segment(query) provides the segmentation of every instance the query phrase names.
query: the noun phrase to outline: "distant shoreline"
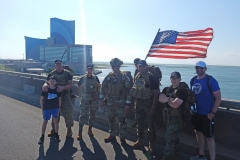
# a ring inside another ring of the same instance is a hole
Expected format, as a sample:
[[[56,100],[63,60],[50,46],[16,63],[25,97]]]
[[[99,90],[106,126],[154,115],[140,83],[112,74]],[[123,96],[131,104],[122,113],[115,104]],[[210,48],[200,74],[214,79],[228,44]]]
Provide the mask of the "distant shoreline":
[[[196,64],[169,64],[155,63],[147,63],[150,65],[154,65],[159,66],[163,65],[168,66],[176,66],[174,65],[181,66],[193,66]],[[211,66],[218,67],[216,66],[225,67],[240,67],[240,66],[226,65],[215,65],[207,64],[207,66]],[[110,67],[110,65],[109,62],[93,62],[94,65],[104,64],[104,65],[108,63]],[[126,65],[135,65],[133,63],[129,62],[125,62],[124,61],[123,66]]]

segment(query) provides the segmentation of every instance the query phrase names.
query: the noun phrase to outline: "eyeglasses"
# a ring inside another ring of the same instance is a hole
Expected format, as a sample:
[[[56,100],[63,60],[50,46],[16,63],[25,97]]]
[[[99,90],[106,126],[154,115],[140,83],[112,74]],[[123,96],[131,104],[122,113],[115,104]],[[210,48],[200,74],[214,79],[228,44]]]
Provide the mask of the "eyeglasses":
[[[113,64],[112,67],[112,68],[116,67],[117,68],[121,66],[118,65],[114,66]]]
[[[204,67],[196,66],[195,68],[196,70],[201,69],[202,70],[206,68]]]

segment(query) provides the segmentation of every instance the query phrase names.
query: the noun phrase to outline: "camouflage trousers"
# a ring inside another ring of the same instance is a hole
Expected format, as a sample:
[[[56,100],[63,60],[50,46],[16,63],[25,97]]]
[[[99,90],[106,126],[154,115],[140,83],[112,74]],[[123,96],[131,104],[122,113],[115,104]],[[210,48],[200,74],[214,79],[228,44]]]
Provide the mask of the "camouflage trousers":
[[[65,121],[66,127],[69,128],[73,126],[73,109],[71,100],[70,95],[70,93],[68,92],[64,92],[66,93],[63,93],[61,97],[62,99],[62,105],[60,107],[60,112],[63,117],[64,117]],[[52,120],[52,126],[54,129],[54,124]],[[60,123],[60,117],[59,115],[58,120]]]
[[[148,130],[148,140],[151,141],[155,141],[156,139],[156,132],[154,120],[154,115],[150,116],[149,114],[152,104],[152,99],[137,99],[136,102],[136,111],[135,109],[136,116],[136,120],[138,125],[137,128],[137,134],[139,138],[143,138],[144,137],[144,133],[145,125],[147,126]]]
[[[116,118],[118,118],[119,124],[119,135],[120,139],[124,139],[127,131],[127,129],[126,114],[124,110],[125,105],[124,105],[125,103],[120,105],[114,104],[111,105],[107,104],[107,111],[109,126],[110,130],[109,133],[110,131],[110,136],[115,136],[116,126]]]
[[[89,126],[92,126],[95,118],[95,114],[98,107],[98,99],[93,100],[89,100],[83,99],[81,101],[80,109],[81,107],[81,112],[79,118],[79,126],[80,128],[84,126],[84,122],[87,118],[87,114],[89,110],[89,121],[88,119]]]
[[[166,141],[166,145],[164,149],[163,153],[166,158],[167,159],[172,158],[173,160],[176,159],[180,159],[180,153],[179,155],[180,148],[179,141],[179,137],[178,133],[180,129],[181,123],[181,117],[179,116],[169,116],[169,122],[167,126],[165,139]]]

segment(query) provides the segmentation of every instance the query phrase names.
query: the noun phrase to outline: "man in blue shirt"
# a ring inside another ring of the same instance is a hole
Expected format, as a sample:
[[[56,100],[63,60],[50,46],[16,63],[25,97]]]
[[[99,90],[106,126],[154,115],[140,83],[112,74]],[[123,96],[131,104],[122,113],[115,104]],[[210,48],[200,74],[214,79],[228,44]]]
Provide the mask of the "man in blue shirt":
[[[204,152],[205,138],[206,138],[208,149],[210,154],[211,160],[215,160],[215,151],[214,128],[214,118],[219,106],[221,102],[221,94],[219,86],[217,80],[205,73],[207,69],[206,64],[205,62],[201,61],[200,61],[196,63],[195,68],[197,75],[198,76],[193,77],[190,83],[193,91],[195,93],[196,101],[196,105],[194,109],[195,114],[192,117],[192,123],[194,127],[195,130],[198,143],[199,151],[199,155],[194,156],[189,158],[191,159],[189,160],[207,160],[207,159]]]

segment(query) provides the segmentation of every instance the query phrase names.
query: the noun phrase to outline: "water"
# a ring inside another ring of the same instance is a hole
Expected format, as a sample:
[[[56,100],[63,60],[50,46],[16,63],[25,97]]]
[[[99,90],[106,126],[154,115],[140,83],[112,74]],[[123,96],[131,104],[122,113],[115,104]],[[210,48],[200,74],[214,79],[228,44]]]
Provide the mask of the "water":
[[[210,65],[208,66],[207,67],[207,72],[208,74],[213,76],[219,83],[220,88],[221,90],[222,98],[225,99],[231,99],[240,100],[240,81],[239,83],[240,77],[240,66],[218,66]],[[189,84],[192,77],[196,75],[195,70],[193,65],[176,65],[165,64],[161,65],[154,65],[160,67],[161,70],[163,75],[161,83],[163,85],[160,87],[161,91],[164,87],[166,87],[170,85],[170,75],[173,71],[177,71],[181,73],[182,79],[182,81],[186,82]],[[113,70],[109,67],[106,69],[102,69],[102,73],[98,75],[100,82],[102,82],[104,78],[108,73],[112,71]],[[135,66],[132,64],[124,65],[125,66],[120,68],[122,69],[120,70],[131,71],[132,75],[134,74]],[[104,64],[108,64],[110,63],[106,63]]]

